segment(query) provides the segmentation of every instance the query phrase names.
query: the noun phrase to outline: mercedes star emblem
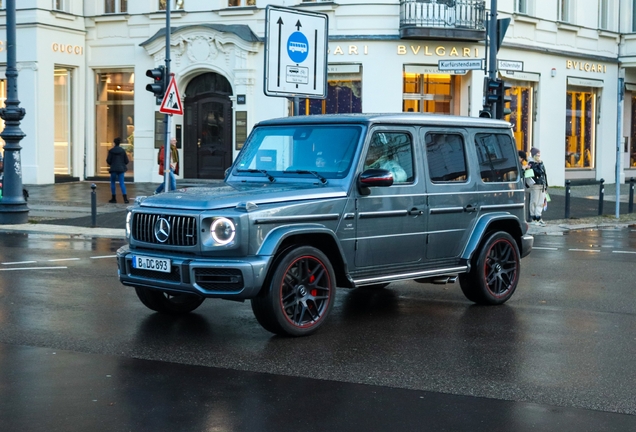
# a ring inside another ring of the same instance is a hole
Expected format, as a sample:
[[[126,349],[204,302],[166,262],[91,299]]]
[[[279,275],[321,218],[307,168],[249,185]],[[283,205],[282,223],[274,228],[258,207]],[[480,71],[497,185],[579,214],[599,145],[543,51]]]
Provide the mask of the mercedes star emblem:
[[[154,226],[154,233],[155,237],[159,242],[163,243],[167,241],[169,237],[170,233],[170,228],[171,230],[170,224],[166,218],[161,217],[157,221]]]

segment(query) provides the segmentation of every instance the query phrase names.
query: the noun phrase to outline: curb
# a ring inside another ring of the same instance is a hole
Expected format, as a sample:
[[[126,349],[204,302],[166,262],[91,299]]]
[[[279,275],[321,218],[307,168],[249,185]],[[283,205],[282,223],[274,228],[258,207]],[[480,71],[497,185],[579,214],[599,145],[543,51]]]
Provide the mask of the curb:
[[[61,235],[65,235],[70,237],[87,238],[118,238],[125,239],[125,229],[99,228],[93,228],[72,226],[56,225],[34,224],[18,224],[16,225],[0,225],[0,232],[8,232],[34,234]]]

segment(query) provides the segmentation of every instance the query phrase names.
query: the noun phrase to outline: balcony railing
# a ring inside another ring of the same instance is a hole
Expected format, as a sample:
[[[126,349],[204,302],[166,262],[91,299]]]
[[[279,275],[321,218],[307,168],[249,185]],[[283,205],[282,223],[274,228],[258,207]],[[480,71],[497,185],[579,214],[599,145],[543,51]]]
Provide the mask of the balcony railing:
[[[481,40],[485,38],[485,27],[486,15],[485,0],[400,0],[400,30],[402,38],[427,39],[439,38],[448,39]]]

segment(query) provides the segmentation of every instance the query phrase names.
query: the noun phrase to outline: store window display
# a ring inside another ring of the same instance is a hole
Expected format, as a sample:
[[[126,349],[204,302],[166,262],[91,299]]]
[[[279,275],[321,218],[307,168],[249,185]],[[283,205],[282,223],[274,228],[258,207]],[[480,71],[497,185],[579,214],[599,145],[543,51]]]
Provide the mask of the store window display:
[[[590,169],[595,168],[594,152],[596,131],[595,127],[597,95],[593,89],[575,88],[568,89],[566,101],[566,125],[565,148],[565,169]]]
[[[108,166],[105,161],[107,153],[116,137],[122,137],[121,147],[125,149],[130,162],[125,177],[133,177],[134,173],[134,71],[125,71],[96,72],[96,94],[95,125],[96,129],[95,150],[96,176],[108,176]]]

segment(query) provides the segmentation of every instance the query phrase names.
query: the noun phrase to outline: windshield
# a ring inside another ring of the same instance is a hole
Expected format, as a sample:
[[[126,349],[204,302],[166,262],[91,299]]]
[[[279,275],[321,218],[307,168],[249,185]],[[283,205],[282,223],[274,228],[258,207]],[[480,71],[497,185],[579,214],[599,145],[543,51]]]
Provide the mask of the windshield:
[[[262,171],[279,179],[287,177],[334,178],[342,178],[346,176],[350,169],[353,156],[358,144],[362,130],[362,126],[346,125],[305,125],[301,126],[263,126],[256,128],[240,154],[234,167],[233,175],[246,175],[263,176]]]

